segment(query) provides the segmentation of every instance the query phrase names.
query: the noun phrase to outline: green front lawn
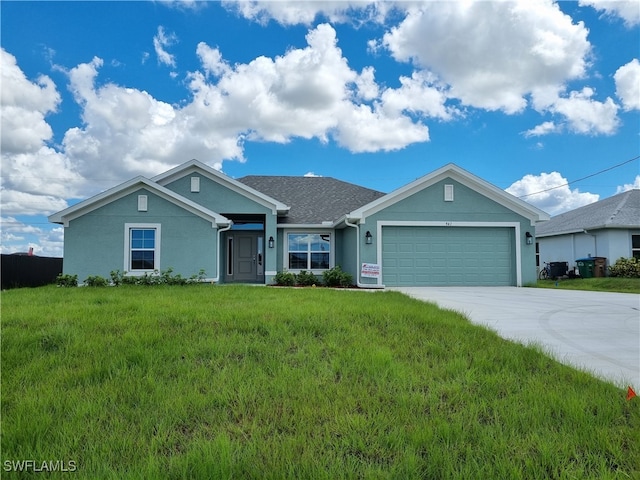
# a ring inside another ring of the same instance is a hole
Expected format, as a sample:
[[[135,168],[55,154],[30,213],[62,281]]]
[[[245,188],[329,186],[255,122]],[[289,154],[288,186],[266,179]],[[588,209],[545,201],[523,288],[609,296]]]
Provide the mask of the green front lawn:
[[[392,292],[198,285],[189,287],[43,288],[2,292],[2,402],[1,447],[3,478],[43,478],[42,473],[11,473],[13,462],[25,460],[74,462],[75,473],[47,474],[46,478],[179,479],[253,478],[260,479],[422,478],[431,479],[578,479],[638,478],[640,471],[640,397],[627,402],[625,390],[553,361],[539,350],[511,343],[455,314]]]
[[[585,278],[549,280],[539,280],[535,286],[542,288],[559,288],[563,289],[614,292],[629,293],[640,293],[640,278],[601,277],[599,278]]]

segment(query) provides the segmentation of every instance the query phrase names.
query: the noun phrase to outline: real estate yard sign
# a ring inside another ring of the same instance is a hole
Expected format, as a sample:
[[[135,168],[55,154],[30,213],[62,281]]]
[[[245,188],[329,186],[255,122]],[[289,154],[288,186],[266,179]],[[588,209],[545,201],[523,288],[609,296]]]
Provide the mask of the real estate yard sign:
[[[361,277],[370,278],[376,278],[376,279],[380,278],[380,265],[378,264],[363,263],[361,269]]]

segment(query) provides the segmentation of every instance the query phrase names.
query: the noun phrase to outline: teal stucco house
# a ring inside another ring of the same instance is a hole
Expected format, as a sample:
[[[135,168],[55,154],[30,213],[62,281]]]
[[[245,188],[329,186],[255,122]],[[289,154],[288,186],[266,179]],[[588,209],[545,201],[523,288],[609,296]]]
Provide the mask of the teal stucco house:
[[[174,273],[189,277],[204,269],[208,281],[223,283],[271,283],[278,271],[310,271],[317,274],[338,265],[351,274],[360,287],[471,285],[506,285],[519,286],[536,281],[535,225],[550,218],[547,214],[453,164],[446,165],[388,194],[327,177],[250,176],[235,180],[195,159],[152,178],[137,177],[50,216],[49,221],[64,225],[64,274],[77,274],[81,280],[93,274],[107,278],[113,270],[139,275],[172,268]]]

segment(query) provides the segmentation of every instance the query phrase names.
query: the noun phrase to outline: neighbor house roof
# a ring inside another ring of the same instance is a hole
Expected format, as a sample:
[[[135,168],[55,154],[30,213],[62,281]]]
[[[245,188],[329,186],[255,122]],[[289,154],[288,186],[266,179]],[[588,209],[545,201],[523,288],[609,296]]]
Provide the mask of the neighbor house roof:
[[[636,189],[624,192],[602,200],[570,211],[556,216],[536,228],[536,236],[541,237],[582,232],[586,230],[592,230],[608,228],[640,228],[640,190]]]
[[[335,222],[349,212],[373,201],[385,195],[384,193],[328,177],[259,176],[247,176],[237,180],[252,188],[291,206],[287,216],[278,218],[279,224],[289,224],[293,225],[308,224],[315,224],[320,225],[324,222]]]

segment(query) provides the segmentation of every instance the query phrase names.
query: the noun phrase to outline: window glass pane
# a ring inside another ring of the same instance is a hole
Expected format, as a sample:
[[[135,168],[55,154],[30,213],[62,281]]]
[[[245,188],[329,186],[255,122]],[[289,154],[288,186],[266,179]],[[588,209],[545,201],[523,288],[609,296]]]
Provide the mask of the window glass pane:
[[[143,246],[143,230],[132,230],[131,233],[131,248],[142,248]]]
[[[133,250],[131,253],[131,270],[154,270],[154,251],[145,251]]]
[[[307,260],[307,253],[289,253],[289,269],[308,269]]]
[[[311,251],[315,251],[328,252],[330,249],[330,244],[329,239],[331,238],[327,235],[310,235],[310,243],[311,243],[310,247]]]
[[[143,248],[147,248],[151,249],[155,248],[155,230],[151,229],[146,229],[148,230],[143,230]]]
[[[288,234],[289,242],[289,251],[301,251],[306,252],[308,249],[308,235],[292,234]]]
[[[632,248],[635,249],[640,249],[640,235],[632,235]]]
[[[329,269],[329,253],[311,253],[311,269]]]

